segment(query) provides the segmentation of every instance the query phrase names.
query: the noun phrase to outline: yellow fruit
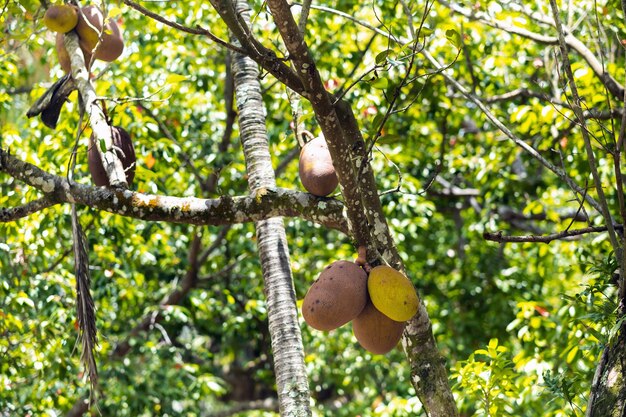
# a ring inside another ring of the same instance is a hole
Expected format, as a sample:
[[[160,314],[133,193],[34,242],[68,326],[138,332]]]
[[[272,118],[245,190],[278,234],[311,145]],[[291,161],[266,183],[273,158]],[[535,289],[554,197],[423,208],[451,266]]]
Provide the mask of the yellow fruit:
[[[353,332],[357,340],[362,347],[374,354],[384,354],[390,351],[397,345],[401,338],[405,323],[395,321],[378,311],[372,303],[369,301],[364,309],[353,321]]]
[[[376,267],[371,270],[368,280],[368,291],[372,302],[377,309],[391,319],[400,322],[407,321],[415,315],[418,309],[419,301],[415,288],[407,277],[400,272],[388,266],[381,265]]]
[[[50,30],[55,32],[64,33],[71,31],[77,25],[78,19],[77,12],[75,8],[69,5],[54,5],[47,10],[43,18],[44,25]]]
[[[305,320],[310,326],[318,330],[329,331],[337,328],[347,323],[359,315],[367,303],[367,274],[362,268],[351,262],[342,260],[333,263],[325,268],[306,294],[302,306],[302,313]]]

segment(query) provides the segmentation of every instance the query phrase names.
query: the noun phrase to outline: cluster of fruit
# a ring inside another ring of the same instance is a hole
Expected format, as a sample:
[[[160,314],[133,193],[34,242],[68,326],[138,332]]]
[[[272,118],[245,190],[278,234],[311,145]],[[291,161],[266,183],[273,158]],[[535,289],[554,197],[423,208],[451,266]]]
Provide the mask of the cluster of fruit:
[[[124,45],[122,33],[117,23],[109,18],[105,20],[103,12],[97,6],[89,5],[79,9],[71,5],[63,4],[50,6],[44,15],[43,22],[49,30],[56,32],[56,48],[59,61],[61,66],[65,72],[70,72],[70,57],[64,45],[64,34],[74,30],[79,38],[79,44],[84,56],[88,68],[93,58],[109,62],[118,58],[123,53]]]
[[[67,74],[71,71],[70,58],[64,44],[64,34],[74,30],[79,37],[79,45],[84,55],[86,65],[89,70],[93,58],[109,62],[116,60],[123,53],[124,43],[121,31],[116,21],[109,18],[105,20],[104,14],[98,7],[91,5],[80,8],[71,5],[63,4],[50,6],[44,16],[43,21],[47,28],[56,33],[56,49],[60,65]],[[125,172],[127,182],[130,186],[134,178],[136,158],[133,144],[129,133],[120,126],[110,126],[112,141],[116,154],[120,159]],[[96,147],[100,146],[92,133],[90,140],[88,156],[88,163],[93,183],[97,186],[110,186],[109,180]]]
[[[333,263],[325,268],[306,294],[302,306],[302,313],[306,323],[317,330],[328,331],[333,330],[351,321],[354,335],[362,347],[375,354],[384,354],[392,350],[399,343],[406,322],[417,313],[419,302],[416,291],[409,279],[402,273],[388,266],[383,265],[375,267],[368,273],[360,266],[353,262],[341,260]]]

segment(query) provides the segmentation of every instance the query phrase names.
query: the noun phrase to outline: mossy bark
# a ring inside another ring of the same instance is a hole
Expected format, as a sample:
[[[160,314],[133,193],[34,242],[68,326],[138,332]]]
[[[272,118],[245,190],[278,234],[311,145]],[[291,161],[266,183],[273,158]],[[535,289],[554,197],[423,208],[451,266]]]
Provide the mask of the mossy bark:
[[[624,325],[622,327],[619,339],[613,344],[605,348],[597,368],[593,382],[586,413],[586,417],[622,417],[626,415],[626,380],[625,376],[626,366],[626,338],[624,332]]]

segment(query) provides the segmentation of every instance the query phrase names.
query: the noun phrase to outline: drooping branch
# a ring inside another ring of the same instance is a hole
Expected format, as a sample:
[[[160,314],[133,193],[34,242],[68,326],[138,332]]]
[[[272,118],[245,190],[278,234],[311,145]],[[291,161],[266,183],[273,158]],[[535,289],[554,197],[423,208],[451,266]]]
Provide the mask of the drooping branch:
[[[601,210],[600,211],[604,218],[607,227],[607,231],[614,250],[617,254],[621,255],[622,246],[613,227],[613,219],[610,212],[600,176],[598,170],[590,135],[585,120],[581,104],[581,99],[579,95],[568,54],[568,45],[563,27],[560,20],[558,7],[555,0],[550,0],[554,20],[558,35],[559,44],[563,65],[572,96],[573,96],[572,107],[581,131],[585,146],[588,162],[598,196]],[[620,96],[623,100],[624,94],[623,89]],[[624,191],[618,189],[618,193]]]
[[[470,10],[457,4],[442,0],[437,0],[440,4],[462,15],[471,20],[478,21],[494,28],[531,40],[540,44],[549,45],[559,45],[559,37],[542,34],[530,31],[526,29],[511,25],[499,20],[493,19],[487,14],[480,11]],[[602,63],[584,43],[577,38],[566,28],[562,32],[564,36],[564,41],[567,47],[577,52],[587,63],[596,75],[614,97],[621,101],[624,96],[624,88],[605,69]]]
[[[281,188],[264,190],[255,195],[231,197],[227,196],[213,199],[187,198],[146,194],[131,191],[85,185],[70,181],[63,177],[50,174],[31,164],[24,162],[0,149],[0,172],[4,172],[21,181],[40,190],[49,198],[59,202],[80,204],[124,216],[145,220],[205,225],[221,225],[256,221],[276,216],[300,217],[347,233],[347,225],[342,213],[343,204],[336,199],[316,197],[310,194]]]
[[[600,213],[604,213],[601,205],[587,193],[582,187],[577,184],[569,177],[565,171],[551,163],[535,149],[516,135],[490,111],[482,101],[475,95],[471,93],[453,77],[448,74],[444,71],[439,73],[458,91],[475,104],[492,123],[497,127],[510,139],[517,145],[538,161],[545,167],[551,171],[567,184],[571,188],[584,197],[586,201]],[[437,69],[441,69],[444,67],[427,51],[422,49],[421,54]]]

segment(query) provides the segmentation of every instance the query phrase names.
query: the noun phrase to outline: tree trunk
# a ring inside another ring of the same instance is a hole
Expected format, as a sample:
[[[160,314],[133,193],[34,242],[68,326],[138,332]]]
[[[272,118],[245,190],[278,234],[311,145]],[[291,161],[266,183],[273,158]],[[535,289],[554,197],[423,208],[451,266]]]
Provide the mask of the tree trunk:
[[[624,334],[625,327],[622,326],[619,339],[612,345],[606,346],[596,370],[592,386],[586,413],[586,417],[622,417],[626,415],[626,385],[625,381],[626,363],[626,338]]]
[[[256,222],[257,244],[260,256],[268,307],[269,328],[272,346],[280,412],[281,416],[311,416],[309,391],[304,361],[304,353],[298,319],[295,293],[291,273],[288,247],[282,217]],[[235,79],[235,93],[239,115],[239,129],[245,157],[250,191],[258,195],[276,187],[269,149],[265,124],[265,109],[262,99],[258,68],[256,62],[245,56],[236,53],[233,62],[233,72]],[[239,0],[237,4],[238,12],[249,23],[249,15],[247,2]]]

